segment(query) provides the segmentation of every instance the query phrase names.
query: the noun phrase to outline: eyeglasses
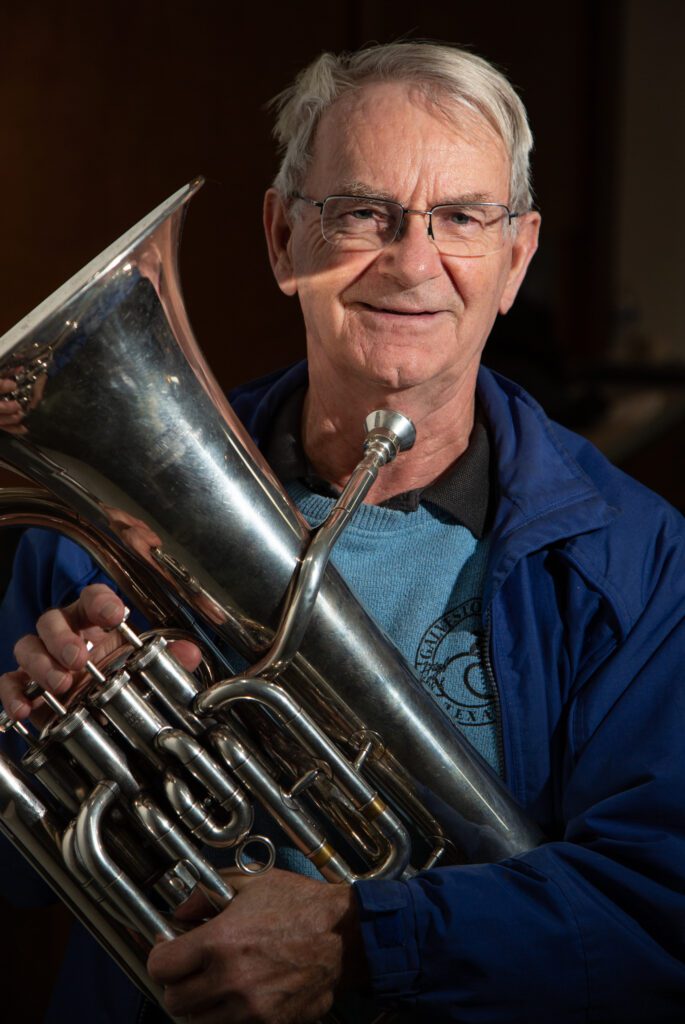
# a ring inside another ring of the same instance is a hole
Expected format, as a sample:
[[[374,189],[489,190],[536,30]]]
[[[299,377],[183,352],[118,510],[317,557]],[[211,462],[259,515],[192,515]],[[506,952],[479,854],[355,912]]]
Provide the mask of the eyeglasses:
[[[320,209],[322,235],[325,240],[340,250],[354,252],[381,250],[402,236],[406,215],[428,216],[427,233],[442,254],[454,256],[476,258],[496,253],[504,247],[510,224],[522,214],[510,211],[506,205],[495,203],[473,203],[439,204],[426,211],[415,210],[403,207],[399,202],[372,197],[346,196],[328,196],[322,201],[317,201],[296,192],[291,196]]]

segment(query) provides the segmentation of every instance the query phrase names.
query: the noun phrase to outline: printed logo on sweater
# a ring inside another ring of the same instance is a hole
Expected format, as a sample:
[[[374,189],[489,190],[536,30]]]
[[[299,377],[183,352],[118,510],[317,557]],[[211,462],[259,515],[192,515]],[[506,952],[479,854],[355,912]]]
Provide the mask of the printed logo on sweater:
[[[462,727],[492,725],[495,721],[494,693],[485,673],[482,659],[483,639],[481,624],[481,598],[474,598],[450,610],[434,622],[421,637],[415,660],[415,667],[422,682],[441,704],[452,719]]]

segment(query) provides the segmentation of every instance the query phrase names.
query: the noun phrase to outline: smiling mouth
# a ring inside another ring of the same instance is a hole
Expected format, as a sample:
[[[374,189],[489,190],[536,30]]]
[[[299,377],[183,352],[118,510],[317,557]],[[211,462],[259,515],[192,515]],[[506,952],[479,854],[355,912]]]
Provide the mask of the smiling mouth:
[[[359,304],[363,309],[373,313],[390,315],[394,316],[417,317],[433,316],[437,315],[440,311],[426,310],[421,309],[417,310],[407,310],[388,307],[381,307],[372,305],[361,301]]]

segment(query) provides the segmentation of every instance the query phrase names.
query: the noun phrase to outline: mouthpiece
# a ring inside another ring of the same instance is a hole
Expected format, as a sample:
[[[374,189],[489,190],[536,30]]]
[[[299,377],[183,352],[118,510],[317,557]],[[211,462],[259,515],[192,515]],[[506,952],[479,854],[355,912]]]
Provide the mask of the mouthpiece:
[[[416,439],[416,433],[414,425],[410,419],[399,412],[390,410],[376,410],[368,415],[365,420],[366,433],[377,432],[386,436],[395,447],[397,453],[411,449]]]

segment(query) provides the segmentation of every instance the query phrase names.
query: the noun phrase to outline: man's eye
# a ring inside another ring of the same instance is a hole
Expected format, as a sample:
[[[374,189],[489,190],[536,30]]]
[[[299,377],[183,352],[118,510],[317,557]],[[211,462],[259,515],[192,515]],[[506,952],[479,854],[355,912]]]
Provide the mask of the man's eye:
[[[372,205],[366,205],[352,207],[345,211],[345,216],[356,222],[382,224],[386,224],[389,219],[389,214],[387,210],[381,207],[377,207]]]
[[[335,244],[341,244],[343,240],[352,239],[363,240],[369,243],[373,241],[376,248],[379,239],[383,240],[392,235],[396,228],[394,213],[382,203],[360,197],[356,199],[333,199],[326,208],[322,224],[324,237]]]
[[[453,208],[447,207],[441,210],[436,210],[434,215],[436,228],[441,231],[457,234],[461,237],[474,235],[480,232],[485,226],[484,217],[482,211],[466,208]]]
[[[454,210],[449,213],[448,219],[450,223],[456,226],[471,227],[475,227],[482,226],[483,220],[482,216],[472,211],[458,210]]]

